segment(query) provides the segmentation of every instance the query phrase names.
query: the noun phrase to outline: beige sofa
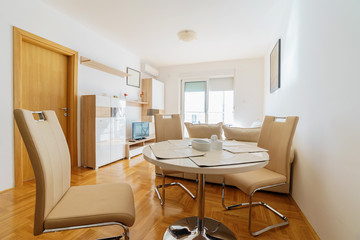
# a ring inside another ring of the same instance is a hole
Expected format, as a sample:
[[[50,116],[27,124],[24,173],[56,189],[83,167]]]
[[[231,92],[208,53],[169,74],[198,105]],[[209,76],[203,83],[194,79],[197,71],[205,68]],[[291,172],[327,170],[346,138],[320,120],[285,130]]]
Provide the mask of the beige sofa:
[[[237,141],[253,145],[257,145],[257,140],[260,134],[261,128],[252,129],[236,128],[231,128],[223,126],[224,133],[227,140],[237,140]],[[222,175],[216,175],[210,174],[206,176],[206,182],[210,183],[221,184],[223,180]],[[278,187],[270,188],[267,190],[270,191],[282,193],[289,193],[290,187],[290,181],[286,184]],[[196,180],[196,175],[192,173],[179,173],[175,174],[168,174],[168,176],[187,179],[192,180]],[[294,160],[295,154],[293,149],[291,149],[289,163],[290,167]],[[161,174],[160,168],[156,166],[155,173],[160,176]],[[238,141],[240,140],[247,140],[245,141]]]

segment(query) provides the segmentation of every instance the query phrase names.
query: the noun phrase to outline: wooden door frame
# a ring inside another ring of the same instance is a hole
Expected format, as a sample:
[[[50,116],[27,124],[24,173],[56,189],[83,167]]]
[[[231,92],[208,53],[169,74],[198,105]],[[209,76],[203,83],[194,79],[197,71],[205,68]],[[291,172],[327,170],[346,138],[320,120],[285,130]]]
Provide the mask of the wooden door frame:
[[[25,31],[16,27],[13,27],[13,109],[22,108],[22,101],[21,97],[22,91],[21,87],[22,75],[22,66],[21,64],[22,58],[21,54],[22,50],[22,42],[26,42],[64,55],[68,56],[68,82],[67,87],[68,117],[67,138],[71,159],[71,166],[73,167],[78,165],[77,154],[77,119],[78,77],[78,53],[75,51]],[[15,180],[15,186],[23,186],[23,165],[21,158],[23,151],[27,151],[21,145],[21,136],[14,120],[14,146]]]

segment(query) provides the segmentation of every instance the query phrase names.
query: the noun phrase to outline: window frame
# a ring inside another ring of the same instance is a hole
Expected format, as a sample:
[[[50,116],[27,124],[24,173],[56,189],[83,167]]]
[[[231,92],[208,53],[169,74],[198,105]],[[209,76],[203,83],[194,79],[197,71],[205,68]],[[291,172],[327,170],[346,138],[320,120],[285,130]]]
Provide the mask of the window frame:
[[[220,77],[216,77],[200,78],[202,77],[197,78],[193,78],[181,79],[181,91],[180,108],[182,119],[184,122],[185,120],[184,102],[185,98],[185,83],[190,82],[204,82],[206,83],[205,100],[205,122],[207,125],[209,118],[209,97],[210,93],[209,88],[209,83],[210,79],[226,77],[232,78],[233,79],[233,83],[234,85],[234,76],[222,76]],[[234,113],[234,109],[235,107],[234,102],[233,103],[233,115]],[[233,85],[233,87],[234,95],[235,95],[234,87]],[[223,113],[223,119],[224,117],[224,111]],[[234,100],[232,100],[235,101],[235,97],[234,96]]]

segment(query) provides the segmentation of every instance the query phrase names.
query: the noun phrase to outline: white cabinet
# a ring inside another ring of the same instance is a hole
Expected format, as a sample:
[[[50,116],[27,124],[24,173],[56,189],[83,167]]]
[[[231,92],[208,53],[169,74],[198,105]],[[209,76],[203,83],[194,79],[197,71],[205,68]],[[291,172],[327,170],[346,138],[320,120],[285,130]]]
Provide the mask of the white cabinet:
[[[125,157],[126,132],[126,125],[125,112],[126,102],[123,100],[121,100],[114,98],[111,99],[111,103],[112,115],[110,121],[111,131],[110,135],[111,135],[111,149],[110,157],[111,161],[115,161]]]
[[[104,96],[88,95],[81,96],[81,158],[82,166],[90,167],[94,169],[125,157],[125,150],[126,136],[125,138],[126,126],[125,112],[126,102],[123,100]]]
[[[150,109],[158,109],[160,113],[164,113],[164,83],[155,79],[151,78],[145,78],[147,79],[142,79],[142,90],[144,93],[143,101],[148,103],[142,106],[142,121],[152,122],[152,116],[147,116],[147,110]]]
[[[96,118],[95,123],[95,140],[96,138],[95,145],[96,149],[95,150],[95,159],[96,164],[93,168],[107,164],[110,158],[111,143],[110,128],[110,118]]]
[[[155,109],[164,109],[164,83],[154,79],[152,79],[152,108]]]

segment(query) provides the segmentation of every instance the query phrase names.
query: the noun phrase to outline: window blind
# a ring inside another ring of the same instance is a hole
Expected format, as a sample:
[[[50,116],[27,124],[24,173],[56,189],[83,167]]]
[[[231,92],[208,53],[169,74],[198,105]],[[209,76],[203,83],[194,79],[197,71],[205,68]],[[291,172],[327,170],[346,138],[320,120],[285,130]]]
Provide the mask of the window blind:
[[[185,82],[185,84],[184,88],[185,92],[205,92],[206,90],[206,82],[204,81],[195,81],[193,82]]]
[[[217,78],[209,79],[209,91],[229,91],[233,90],[233,78],[231,77],[227,77],[229,78]]]

